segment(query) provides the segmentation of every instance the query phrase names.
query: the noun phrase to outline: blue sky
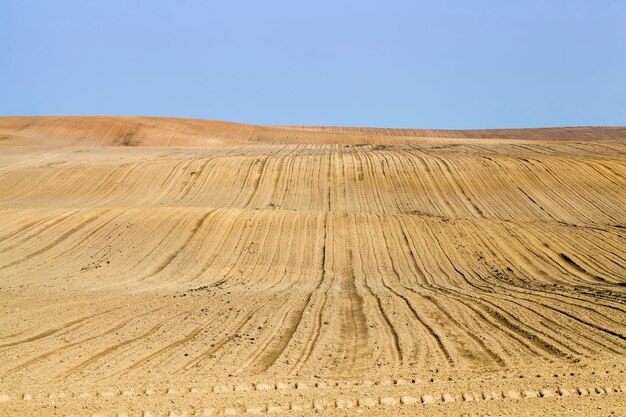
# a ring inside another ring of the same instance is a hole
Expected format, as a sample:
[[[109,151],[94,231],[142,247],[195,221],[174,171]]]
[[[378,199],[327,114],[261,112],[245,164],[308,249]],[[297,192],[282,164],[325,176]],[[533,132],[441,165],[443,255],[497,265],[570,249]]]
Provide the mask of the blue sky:
[[[479,128],[593,125],[626,125],[626,2],[622,0],[540,0],[324,1],[238,1],[146,0],[66,1],[0,0],[0,115],[153,115],[202,118],[277,125],[326,125],[443,128]]]

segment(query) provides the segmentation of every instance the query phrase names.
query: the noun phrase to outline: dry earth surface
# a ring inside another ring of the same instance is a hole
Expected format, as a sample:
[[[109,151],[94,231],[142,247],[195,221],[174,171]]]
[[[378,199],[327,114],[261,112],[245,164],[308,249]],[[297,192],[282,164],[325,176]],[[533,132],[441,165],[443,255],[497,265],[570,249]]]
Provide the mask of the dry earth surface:
[[[453,131],[302,127],[264,127],[211,121],[155,118],[0,117],[0,416],[94,415],[111,416],[332,415],[389,416],[393,415],[590,416],[626,416],[626,128],[584,128]]]

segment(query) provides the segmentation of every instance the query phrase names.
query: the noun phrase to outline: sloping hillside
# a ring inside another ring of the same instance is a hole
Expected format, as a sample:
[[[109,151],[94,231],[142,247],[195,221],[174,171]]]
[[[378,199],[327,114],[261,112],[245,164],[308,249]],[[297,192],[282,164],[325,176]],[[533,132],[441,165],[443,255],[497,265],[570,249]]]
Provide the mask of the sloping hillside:
[[[262,143],[267,144],[415,144],[421,139],[492,139],[570,141],[581,140],[617,140],[626,138],[626,127],[584,127],[527,129],[462,130],[398,129],[323,127],[269,127],[227,122],[192,119],[149,117],[0,117],[0,142],[24,145],[63,146],[204,146],[224,144]]]
[[[199,120],[148,118],[10,118],[0,118],[0,415],[232,415],[248,413],[358,415],[558,415],[565,411],[595,416],[624,411],[626,396],[626,144],[623,128],[589,128],[455,131],[282,127],[265,127]]]

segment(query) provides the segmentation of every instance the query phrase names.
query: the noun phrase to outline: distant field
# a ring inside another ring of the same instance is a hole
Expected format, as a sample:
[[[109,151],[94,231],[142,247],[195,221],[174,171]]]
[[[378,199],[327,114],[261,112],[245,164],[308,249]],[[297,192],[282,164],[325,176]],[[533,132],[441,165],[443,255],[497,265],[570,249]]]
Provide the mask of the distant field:
[[[267,127],[204,120],[132,117],[0,117],[0,415],[229,415],[251,413],[293,415],[499,415],[626,415],[626,127],[596,127],[459,131],[322,127]]]

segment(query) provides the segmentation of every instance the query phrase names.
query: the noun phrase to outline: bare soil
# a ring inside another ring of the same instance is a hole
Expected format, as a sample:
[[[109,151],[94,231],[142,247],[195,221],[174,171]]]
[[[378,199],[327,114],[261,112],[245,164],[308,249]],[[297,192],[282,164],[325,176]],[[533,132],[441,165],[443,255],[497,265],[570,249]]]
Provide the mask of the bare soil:
[[[455,131],[321,127],[268,127],[199,120],[132,117],[0,117],[0,416],[92,415],[111,416],[212,416],[274,413],[281,415],[590,416],[626,416],[626,128],[614,127]]]

